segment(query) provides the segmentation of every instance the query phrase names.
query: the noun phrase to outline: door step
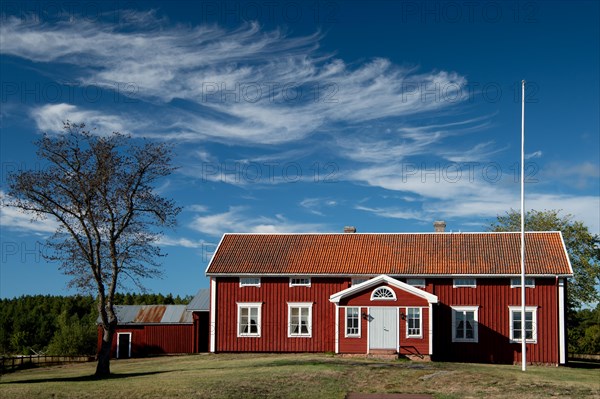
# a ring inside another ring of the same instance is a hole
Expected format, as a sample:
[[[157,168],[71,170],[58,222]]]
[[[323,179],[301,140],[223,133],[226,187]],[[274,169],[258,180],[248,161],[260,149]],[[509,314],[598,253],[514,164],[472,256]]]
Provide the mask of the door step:
[[[367,355],[367,358],[370,358],[386,360],[394,360],[398,359],[398,354],[396,350],[391,349],[371,349]]]

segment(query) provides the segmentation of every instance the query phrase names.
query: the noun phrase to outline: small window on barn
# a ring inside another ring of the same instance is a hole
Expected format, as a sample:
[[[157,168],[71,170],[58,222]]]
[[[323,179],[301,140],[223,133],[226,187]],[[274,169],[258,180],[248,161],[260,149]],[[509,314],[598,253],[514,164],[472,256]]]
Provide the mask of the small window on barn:
[[[476,279],[474,278],[457,278],[453,279],[453,287],[456,288],[466,287],[469,288],[475,288],[476,286]]]
[[[371,300],[396,300],[396,296],[393,290],[392,290],[388,287],[382,286],[384,287],[379,287],[374,290],[371,295]]]
[[[261,281],[262,280],[258,277],[240,277],[240,287],[260,287]]]
[[[289,285],[290,287],[299,286],[303,286],[310,287],[311,285],[311,279],[308,277],[291,277],[289,281]]]
[[[425,279],[423,278],[410,278],[406,280],[406,283],[409,285],[420,288],[425,288],[426,284],[425,283]]]
[[[312,303],[288,303],[288,337],[312,337]]]
[[[406,319],[407,324],[406,328],[408,338],[422,338],[422,327],[421,308],[407,308]]]
[[[360,307],[347,307],[346,310],[346,332],[345,337],[360,337]]]
[[[261,337],[261,311],[262,303],[238,303],[238,337]]]
[[[511,278],[511,288],[520,288],[521,286],[521,277],[514,277],[516,278]],[[525,287],[528,288],[535,288],[535,279],[530,277],[526,277],[525,280]]]

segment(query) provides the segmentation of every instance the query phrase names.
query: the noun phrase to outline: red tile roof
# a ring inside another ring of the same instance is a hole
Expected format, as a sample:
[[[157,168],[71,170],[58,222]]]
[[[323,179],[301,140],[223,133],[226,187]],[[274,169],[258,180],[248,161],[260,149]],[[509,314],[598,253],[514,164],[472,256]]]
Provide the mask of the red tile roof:
[[[362,274],[373,275],[385,274],[396,275],[520,275],[520,233],[483,233],[400,233],[396,234],[380,233],[303,234],[225,234],[206,271],[207,275],[273,274],[290,275],[295,274],[320,275],[358,275]],[[557,232],[526,232],[526,273],[534,275],[571,275],[572,271],[564,247],[561,234]]]

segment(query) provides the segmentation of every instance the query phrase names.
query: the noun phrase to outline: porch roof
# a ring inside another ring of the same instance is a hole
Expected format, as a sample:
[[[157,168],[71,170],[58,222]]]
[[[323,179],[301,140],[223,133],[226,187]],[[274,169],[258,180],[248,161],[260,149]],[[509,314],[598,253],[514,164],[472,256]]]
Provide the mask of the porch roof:
[[[381,275],[338,292],[330,296],[329,301],[335,303],[339,303],[341,299],[384,283],[425,299],[430,303],[438,303],[438,298],[437,296],[415,287],[395,279],[386,275]]]

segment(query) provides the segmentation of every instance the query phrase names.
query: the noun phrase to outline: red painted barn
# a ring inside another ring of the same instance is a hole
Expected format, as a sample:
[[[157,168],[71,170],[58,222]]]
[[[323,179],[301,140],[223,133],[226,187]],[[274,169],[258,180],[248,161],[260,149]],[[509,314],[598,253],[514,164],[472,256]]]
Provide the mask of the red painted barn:
[[[442,360],[511,363],[520,361],[522,325],[524,321],[529,361],[533,363],[564,364],[566,357],[565,299],[566,279],[573,274],[560,232],[526,232],[526,311],[523,319],[520,306],[520,233],[437,233],[374,234],[224,234],[206,272],[211,281],[210,352],[329,352],[355,354],[390,353]]]
[[[208,321],[209,289],[201,289],[188,305],[120,305],[114,306],[118,322],[112,345],[111,356],[117,359],[152,355],[207,352],[208,348],[209,325]],[[102,328],[98,326],[98,350],[100,349],[102,338]]]

